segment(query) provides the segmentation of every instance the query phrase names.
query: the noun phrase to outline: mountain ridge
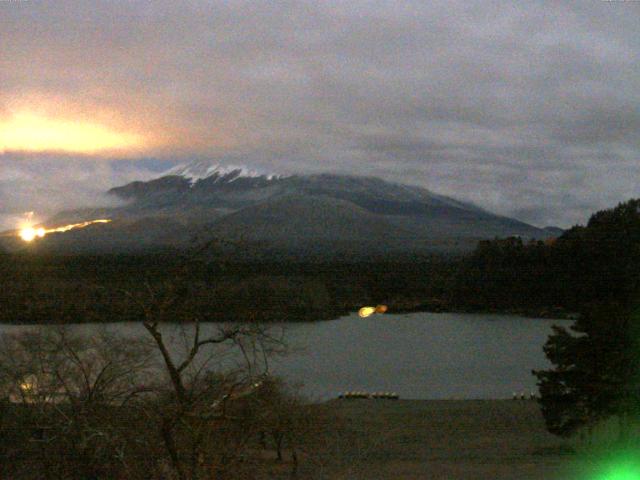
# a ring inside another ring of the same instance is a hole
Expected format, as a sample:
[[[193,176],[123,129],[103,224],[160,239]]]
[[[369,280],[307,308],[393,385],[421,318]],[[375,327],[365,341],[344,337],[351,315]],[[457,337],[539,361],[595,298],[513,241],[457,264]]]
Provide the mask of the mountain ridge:
[[[113,220],[109,227],[88,232],[71,232],[42,239],[42,247],[62,252],[66,249],[89,250],[99,244],[101,249],[114,252],[135,250],[137,239],[141,249],[160,247],[187,248],[190,238],[232,240],[248,239],[265,251],[293,252],[297,255],[331,256],[340,251],[362,256],[375,255],[469,251],[479,240],[510,236],[543,239],[553,236],[554,231],[538,228],[515,219],[494,214],[473,204],[435,193],[421,187],[392,182],[380,178],[324,173],[305,175],[286,175],[266,174],[244,167],[222,167],[217,163],[199,162],[190,166],[180,165],[149,181],[136,181],[110,189],[107,193],[123,202],[120,206],[100,209],[100,214]],[[58,222],[80,216],[77,212],[63,212],[54,218]],[[109,234],[109,239],[100,237],[100,231]],[[145,229],[145,221],[154,227]]]

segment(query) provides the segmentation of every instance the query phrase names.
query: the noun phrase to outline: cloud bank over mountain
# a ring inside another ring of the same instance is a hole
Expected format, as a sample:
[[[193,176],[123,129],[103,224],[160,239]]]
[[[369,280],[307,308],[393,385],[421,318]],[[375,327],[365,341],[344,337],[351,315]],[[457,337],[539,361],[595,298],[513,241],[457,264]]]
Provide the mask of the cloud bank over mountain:
[[[0,33],[6,65],[0,72],[0,118],[33,105],[113,125],[149,139],[146,156],[160,161],[205,158],[281,173],[335,172],[376,176],[423,186],[538,225],[583,223],[590,212],[639,194],[640,154],[640,38],[637,34],[640,4],[635,2],[571,2],[563,3],[460,1],[243,2],[80,2],[64,0],[37,2],[2,2]],[[132,178],[136,167],[124,168],[106,160],[100,165],[90,158],[60,159],[35,155],[20,164],[7,152],[0,157],[2,200],[33,210],[72,184],[83,193],[90,177],[96,188],[110,187]],[[53,190],[39,189],[47,179]],[[81,193],[78,202],[91,200]],[[141,170],[157,168],[147,163]]]
[[[16,228],[27,212],[34,211],[34,220],[41,221],[61,210],[86,206],[96,207],[105,206],[114,206],[119,203],[113,198],[106,195],[107,190],[115,185],[135,180],[152,178],[158,173],[145,167],[139,162],[111,162],[89,158],[82,158],[63,156],[37,156],[5,155],[1,159],[0,174],[0,230]]]

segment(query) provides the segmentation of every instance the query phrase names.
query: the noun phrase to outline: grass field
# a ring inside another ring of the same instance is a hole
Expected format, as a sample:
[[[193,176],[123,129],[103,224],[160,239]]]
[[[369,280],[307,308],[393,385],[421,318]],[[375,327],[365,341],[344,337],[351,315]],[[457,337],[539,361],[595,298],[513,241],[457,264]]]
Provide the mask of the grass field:
[[[575,456],[569,443],[546,432],[541,414],[535,401],[523,400],[456,400],[434,401],[410,400],[336,400],[327,404],[342,420],[343,438],[334,458],[339,465],[333,465],[331,474],[317,477],[341,479],[433,479],[452,480],[456,479],[517,480],[533,479],[542,480],[565,479]]]

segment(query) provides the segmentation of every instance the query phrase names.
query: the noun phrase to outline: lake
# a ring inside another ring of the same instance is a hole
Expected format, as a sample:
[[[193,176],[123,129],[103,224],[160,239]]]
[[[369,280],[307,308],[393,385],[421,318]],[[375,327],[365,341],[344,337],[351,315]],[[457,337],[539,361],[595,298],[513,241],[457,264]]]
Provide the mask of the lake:
[[[542,349],[553,324],[570,325],[567,320],[533,319],[507,315],[442,313],[383,314],[363,319],[354,314],[336,320],[311,323],[286,324],[287,340],[295,352],[272,361],[271,370],[291,382],[303,384],[303,392],[312,399],[322,400],[334,397],[343,391],[354,390],[397,392],[401,398],[426,399],[469,399],[510,398],[513,392],[529,392],[535,389],[535,379],[531,373],[531,369],[541,369],[549,366]],[[108,324],[105,328],[133,337],[146,334],[140,324]],[[74,325],[71,329],[90,332],[104,327],[97,325]],[[0,332],[17,331],[32,327],[1,325]],[[174,347],[178,348],[181,341],[180,335],[173,334]],[[203,330],[212,329],[215,325],[208,324]]]

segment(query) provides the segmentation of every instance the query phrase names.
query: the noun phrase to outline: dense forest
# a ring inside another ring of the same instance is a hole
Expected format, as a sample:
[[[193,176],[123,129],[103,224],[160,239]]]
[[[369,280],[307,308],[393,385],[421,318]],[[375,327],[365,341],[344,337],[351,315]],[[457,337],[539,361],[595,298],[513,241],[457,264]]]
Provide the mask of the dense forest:
[[[414,309],[429,299],[444,298],[444,286],[452,265],[443,259],[426,257],[414,262],[338,263],[249,262],[193,259],[187,256],[163,253],[155,255],[124,256],[118,255],[84,256],[0,255],[3,287],[0,291],[0,323],[56,323],[140,320],[142,313],[135,300],[154,295],[162,295],[171,300],[167,320],[182,321],[197,318],[203,321],[306,321],[336,318],[369,303],[388,303],[398,310]]]
[[[196,318],[205,321],[306,321],[335,318],[368,303],[386,303],[391,312],[432,311],[510,312],[534,316],[560,317],[583,311],[588,305],[627,295],[636,290],[637,273],[640,269],[640,200],[631,200],[614,208],[595,213],[586,226],[575,226],[554,240],[525,242],[517,237],[481,241],[473,252],[463,257],[424,256],[417,258],[348,262],[243,261],[239,256],[228,258],[221,254],[173,252],[142,255],[58,256],[53,255],[1,254],[0,323],[55,323],[139,320],[142,314],[136,300],[145,296],[162,295],[167,297],[167,320],[181,321]]]
[[[612,209],[600,211],[592,215],[586,226],[575,226],[556,239],[547,242],[533,241],[525,243],[519,238],[500,239],[481,242],[471,255],[460,262],[448,290],[448,301],[459,308],[474,310],[517,311],[536,314],[561,315],[567,312],[582,312],[591,305],[605,303],[614,299],[628,298],[637,288],[640,265],[640,200],[631,200]]]

